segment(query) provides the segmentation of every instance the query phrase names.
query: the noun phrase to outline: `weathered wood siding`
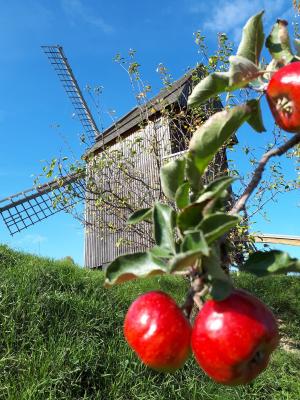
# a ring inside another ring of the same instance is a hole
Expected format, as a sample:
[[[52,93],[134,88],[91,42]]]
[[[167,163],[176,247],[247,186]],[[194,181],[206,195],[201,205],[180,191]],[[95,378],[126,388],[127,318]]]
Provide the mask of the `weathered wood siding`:
[[[154,199],[161,197],[159,179],[159,167],[165,157],[171,153],[170,134],[169,126],[164,117],[149,123],[144,129],[137,130],[121,141],[114,144],[110,147],[110,154],[120,151],[124,154],[124,158],[133,161],[132,173],[138,172],[137,179],[126,180],[126,185],[122,184],[122,172],[117,167],[108,183],[106,175],[97,177],[99,185],[105,192],[109,185],[113,185],[116,194],[134,199],[136,209],[151,206]],[[121,254],[145,250],[151,243],[152,239],[151,224],[142,223],[139,233],[133,231],[124,222],[124,218],[119,218],[110,208],[104,207],[100,210],[95,207],[97,196],[87,193],[86,202],[85,255],[85,266],[91,268],[104,266]],[[111,227],[104,230],[103,223]],[[102,157],[100,152],[96,157]]]

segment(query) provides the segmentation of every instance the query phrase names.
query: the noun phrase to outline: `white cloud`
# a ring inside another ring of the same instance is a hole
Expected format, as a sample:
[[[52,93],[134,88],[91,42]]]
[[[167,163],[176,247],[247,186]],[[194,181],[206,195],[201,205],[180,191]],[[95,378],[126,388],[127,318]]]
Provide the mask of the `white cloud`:
[[[205,18],[201,20],[203,31],[208,30],[212,32],[225,32],[231,35],[234,40],[240,39],[241,29],[249,17],[257,13],[262,10],[265,10],[264,18],[266,25],[274,21],[278,18],[282,18],[291,7],[291,4],[287,9],[286,4],[286,0],[218,0],[213,3],[205,3],[207,4],[205,8],[203,3],[193,1],[189,3],[188,10],[193,13]]]
[[[114,30],[114,28],[104,20],[101,16],[97,15],[89,8],[87,8],[81,0],[61,0],[62,7],[65,12],[73,22],[77,21],[80,19],[86,23],[94,26],[100,29],[105,33],[112,33]]]

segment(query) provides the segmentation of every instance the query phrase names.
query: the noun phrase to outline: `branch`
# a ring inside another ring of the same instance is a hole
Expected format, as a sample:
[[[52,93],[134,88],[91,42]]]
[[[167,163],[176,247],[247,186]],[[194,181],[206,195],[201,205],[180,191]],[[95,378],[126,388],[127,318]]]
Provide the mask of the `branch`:
[[[271,158],[275,156],[280,156],[296,145],[300,143],[300,133],[293,135],[293,137],[280,147],[272,149],[265,153],[259,162],[258,167],[255,169],[254,174],[250,182],[241,196],[237,201],[229,212],[229,214],[234,214],[238,213],[243,210],[248,199],[252,193],[258,185],[262,177],[265,167],[269,160]]]
[[[181,308],[185,316],[190,320],[191,313],[195,303],[199,310],[203,305],[202,297],[208,293],[208,287],[204,284],[203,277],[204,276],[200,276],[198,271],[193,268],[191,268],[189,272],[189,276],[191,284],[184,303]]]

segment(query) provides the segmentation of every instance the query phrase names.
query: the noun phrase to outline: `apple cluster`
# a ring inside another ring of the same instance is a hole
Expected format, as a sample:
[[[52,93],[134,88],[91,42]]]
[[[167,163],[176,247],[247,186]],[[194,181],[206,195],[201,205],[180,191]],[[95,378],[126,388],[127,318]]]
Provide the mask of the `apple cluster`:
[[[206,374],[219,383],[227,385],[236,385],[249,383],[266,368],[272,351],[277,347],[279,340],[278,327],[275,317],[265,304],[251,294],[241,289],[234,289],[230,296],[221,301],[211,300],[206,301],[195,319],[193,326],[173,299],[165,293],[160,291],[152,291],[139,296],[131,305],[126,315],[124,323],[124,334],[128,343],[144,364],[156,370],[166,372],[172,372],[183,366],[192,351],[198,364]]]
[[[180,308],[170,296],[160,291],[151,291],[140,296],[132,303],[125,317],[124,334],[127,342],[144,364],[158,371],[172,372],[183,366],[192,352],[202,370],[216,382],[227,385],[238,385],[250,383],[267,367],[271,354],[279,343],[278,325],[274,316],[265,304],[248,292],[234,287],[226,272],[231,264],[227,242],[232,248],[235,242],[228,235],[232,228],[236,228],[240,222],[240,212],[244,210],[249,197],[258,186],[267,163],[274,156],[280,156],[300,143],[300,40],[296,41],[297,55],[293,54],[290,44],[286,20],[277,20],[265,42],[273,60],[265,67],[260,63],[260,55],[264,44],[263,11],[249,19],[244,28],[241,41],[236,54],[229,57],[229,71],[215,71],[199,80],[188,99],[188,106],[196,111],[211,98],[245,88],[261,93],[258,97],[215,113],[195,130],[185,154],[162,165],[160,172],[161,187],[166,199],[174,204],[175,208],[158,200],[152,207],[139,209],[129,216],[127,224],[135,224],[147,221],[153,223],[154,247],[144,252],[121,255],[109,265],[106,271],[105,285],[109,286],[133,279],[162,274],[181,274],[189,276],[191,284],[184,307]],[[261,158],[248,185],[230,210],[224,202],[228,189],[234,180],[232,176],[221,176],[204,185],[203,177],[214,157],[246,121],[258,133],[265,132],[260,103],[262,95],[266,95],[273,117],[280,128],[295,135],[279,147],[268,150]],[[247,262],[237,268],[259,276],[300,271],[300,261],[279,250],[247,252]],[[194,303],[200,310],[192,323],[189,318]],[[210,298],[202,304],[204,290],[210,294]]]

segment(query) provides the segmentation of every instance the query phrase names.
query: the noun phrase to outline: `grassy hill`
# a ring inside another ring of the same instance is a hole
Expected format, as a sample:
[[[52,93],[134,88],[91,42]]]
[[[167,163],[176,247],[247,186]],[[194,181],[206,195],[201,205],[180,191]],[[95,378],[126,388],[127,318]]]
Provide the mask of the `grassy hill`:
[[[215,399],[223,400],[252,399],[293,400],[300,399],[300,354],[296,347],[300,342],[300,277],[285,277],[267,278],[258,280],[246,275],[235,276],[236,284],[255,293],[270,306],[280,319],[284,338],[283,345],[275,353],[270,366],[255,382],[245,387],[232,388],[216,385],[202,373],[192,358],[181,370],[172,375],[165,375],[154,372],[141,365],[124,341],[122,334],[123,319],[128,306],[138,295],[147,290],[158,289],[164,290],[181,302],[184,297],[185,289],[182,279],[169,277],[132,282],[110,289],[103,289],[103,276],[101,272],[83,270],[67,262],[59,262],[13,251],[4,246],[0,246],[0,399],[30,400],[35,399],[122,399],[169,400],[192,399],[202,400]]]

